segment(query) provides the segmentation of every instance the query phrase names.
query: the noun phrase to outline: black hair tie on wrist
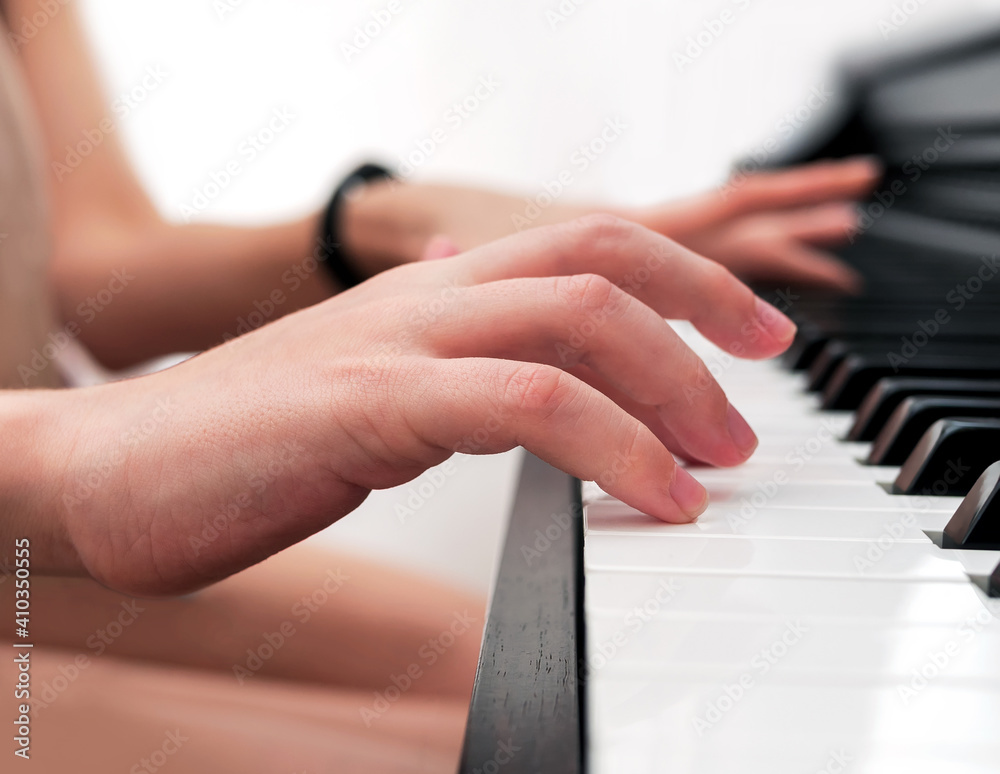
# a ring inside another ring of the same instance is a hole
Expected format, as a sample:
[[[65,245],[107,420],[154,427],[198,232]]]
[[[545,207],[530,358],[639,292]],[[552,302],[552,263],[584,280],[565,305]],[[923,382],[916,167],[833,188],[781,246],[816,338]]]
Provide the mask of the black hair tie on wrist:
[[[335,281],[346,290],[357,285],[364,280],[345,256],[339,236],[339,221],[344,199],[356,187],[378,179],[393,179],[394,175],[386,168],[372,163],[365,163],[353,170],[337,187],[324,213],[320,227],[320,261]]]

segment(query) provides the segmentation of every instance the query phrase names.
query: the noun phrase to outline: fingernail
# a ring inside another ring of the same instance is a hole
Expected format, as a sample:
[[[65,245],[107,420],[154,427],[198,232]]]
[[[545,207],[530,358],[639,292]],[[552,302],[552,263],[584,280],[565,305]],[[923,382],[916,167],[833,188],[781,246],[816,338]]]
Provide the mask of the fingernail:
[[[693,521],[706,509],[708,500],[708,493],[702,485],[683,468],[677,467],[672,481],[669,487],[670,496],[674,501]]]
[[[788,343],[793,339],[797,331],[796,325],[776,308],[758,297],[756,301],[756,316],[765,331],[780,343]]]
[[[729,435],[737,448],[744,456],[748,456],[757,448],[758,440],[755,434],[747,422],[731,404],[727,410],[727,423]]]

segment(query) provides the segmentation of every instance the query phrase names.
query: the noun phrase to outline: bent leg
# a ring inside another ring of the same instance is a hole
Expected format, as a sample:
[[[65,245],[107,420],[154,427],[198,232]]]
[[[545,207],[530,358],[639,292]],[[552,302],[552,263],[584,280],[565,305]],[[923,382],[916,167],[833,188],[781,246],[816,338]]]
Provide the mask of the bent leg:
[[[258,565],[188,597],[169,599],[134,599],[102,587],[90,580],[35,577],[32,582],[32,639],[37,643],[57,646],[94,658],[116,656],[224,672],[233,682],[246,683],[265,678],[281,678],[309,683],[380,691],[408,678],[412,693],[468,699],[474,677],[484,618],[484,600],[448,586],[362,559],[295,546]],[[13,583],[0,583],[0,607],[13,609]]]
[[[428,772],[454,772],[457,764],[467,703],[457,699],[402,693],[384,706],[373,707],[371,692],[305,686],[300,682],[264,679],[241,685],[224,673],[104,657],[77,663],[75,670],[67,668],[77,653],[37,647],[31,653],[33,706],[30,756],[23,769],[43,774],[71,771],[89,774],[109,772],[183,771],[192,774],[225,771],[259,774],[306,772],[421,774]],[[0,681],[14,685],[14,665],[7,659],[0,663]]]

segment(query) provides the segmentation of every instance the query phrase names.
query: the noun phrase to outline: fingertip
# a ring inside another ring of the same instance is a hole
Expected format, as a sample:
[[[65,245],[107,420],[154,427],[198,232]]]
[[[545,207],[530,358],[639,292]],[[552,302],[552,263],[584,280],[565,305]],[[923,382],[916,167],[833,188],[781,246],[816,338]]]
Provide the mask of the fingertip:
[[[863,276],[851,267],[838,261],[831,262],[830,270],[825,276],[817,278],[820,284],[832,290],[838,291],[848,295],[856,296],[862,293],[865,285]]]
[[[871,154],[865,154],[852,157],[847,160],[874,177],[881,176],[884,170],[884,166],[881,160],[877,155]]]
[[[851,271],[844,277],[840,286],[843,291],[848,295],[857,296],[861,295],[864,291],[865,285],[863,277],[858,273]]]
[[[676,466],[669,487],[670,497],[679,510],[683,518],[665,520],[682,523],[695,521],[708,505],[708,492],[693,476],[680,466]]]
[[[731,439],[741,456],[741,462],[750,457],[757,448],[759,441],[751,427],[735,407],[730,404],[727,409],[727,429]]]
[[[790,345],[797,332],[797,327],[794,322],[772,305],[760,298],[755,296],[755,320],[759,327],[765,331],[783,351]]]

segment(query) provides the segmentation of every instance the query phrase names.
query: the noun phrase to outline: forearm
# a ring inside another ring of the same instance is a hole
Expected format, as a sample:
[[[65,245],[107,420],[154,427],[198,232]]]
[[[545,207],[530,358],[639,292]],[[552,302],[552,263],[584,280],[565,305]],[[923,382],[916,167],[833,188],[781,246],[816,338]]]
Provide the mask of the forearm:
[[[31,568],[35,572],[53,574],[82,574],[84,569],[69,537],[62,516],[65,511],[63,482],[78,473],[71,464],[69,451],[73,445],[74,430],[66,412],[77,396],[71,391],[0,391],[0,426],[5,441],[0,455],[0,572],[11,572],[15,566],[15,547],[26,539],[30,548]]]
[[[169,225],[156,220],[115,227],[60,230],[56,236],[56,251],[52,272],[59,308],[65,320],[79,325],[81,341],[106,365],[117,369],[154,356],[181,351],[198,351],[325,298],[336,289],[316,259],[318,244],[317,216],[311,216],[290,223],[258,228],[240,228],[209,224]]]

